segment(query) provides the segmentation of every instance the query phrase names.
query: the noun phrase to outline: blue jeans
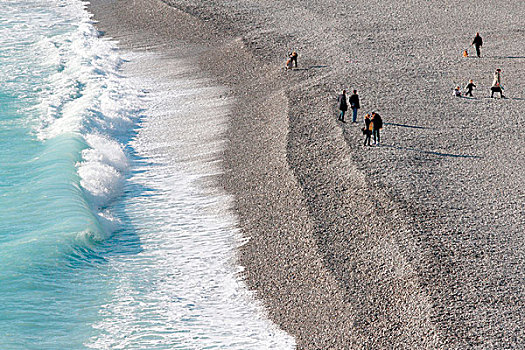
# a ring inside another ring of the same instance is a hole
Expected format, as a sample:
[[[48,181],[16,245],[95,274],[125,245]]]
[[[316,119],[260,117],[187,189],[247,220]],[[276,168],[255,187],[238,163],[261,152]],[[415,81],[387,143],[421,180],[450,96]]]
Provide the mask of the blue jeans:
[[[353,113],[353,122],[355,123],[357,120],[357,116],[358,108],[352,107]]]
[[[373,133],[374,143],[380,143],[380,129],[373,129]]]
[[[345,111],[341,110],[339,117],[339,120],[344,121]]]

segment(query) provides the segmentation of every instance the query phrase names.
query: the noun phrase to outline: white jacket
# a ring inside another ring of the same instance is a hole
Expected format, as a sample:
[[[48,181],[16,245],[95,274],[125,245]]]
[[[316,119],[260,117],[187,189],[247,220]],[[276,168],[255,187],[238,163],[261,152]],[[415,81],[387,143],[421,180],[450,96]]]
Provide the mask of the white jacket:
[[[492,86],[494,87],[499,86],[501,87],[502,86],[501,79],[501,75],[499,71],[496,71],[494,74],[494,78]]]

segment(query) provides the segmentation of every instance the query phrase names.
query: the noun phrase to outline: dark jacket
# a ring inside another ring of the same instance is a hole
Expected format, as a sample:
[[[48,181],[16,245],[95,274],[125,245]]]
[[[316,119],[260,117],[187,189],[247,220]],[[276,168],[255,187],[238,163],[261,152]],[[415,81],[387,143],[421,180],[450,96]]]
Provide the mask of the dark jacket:
[[[338,98],[339,109],[342,111],[347,111],[348,107],[347,103],[346,96],[345,94],[340,94]]]
[[[373,123],[373,129],[376,130],[382,129],[383,124],[382,119],[379,114],[376,113],[376,114],[372,116],[371,120]]]
[[[357,94],[352,94],[349,98],[349,102],[351,106],[359,109],[360,107],[359,98]]]
[[[480,37],[482,36],[476,35],[472,43],[474,45],[478,46],[482,46],[483,42],[482,38]]]

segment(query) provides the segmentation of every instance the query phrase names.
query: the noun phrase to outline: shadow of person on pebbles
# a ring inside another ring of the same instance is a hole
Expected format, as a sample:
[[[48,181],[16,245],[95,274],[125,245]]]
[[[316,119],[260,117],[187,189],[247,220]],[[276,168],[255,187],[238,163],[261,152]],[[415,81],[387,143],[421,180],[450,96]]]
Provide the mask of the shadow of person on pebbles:
[[[494,56],[491,58],[502,59],[525,59],[525,56]]]
[[[392,126],[402,127],[406,128],[423,129],[434,129],[434,128],[419,126],[403,124],[393,123],[384,123],[385,125]]]
[[[492,100],[496,101],[501,100],[512,100],[516,98],[511,98],[504,96],[506,97],[495,97],[485,96],[487,97],[483,97],[480,99],[487,100]]]
[[[316,66],[312,66],[303,68],[294,68],[288,70],[290,71],[308,71],[312,69],[318,69],[327,68],[330,66],[326,65],[314,65]]]
[[[405,151],[410,151],[415,152],[443,157],[462,158],[479,159],[483,158],[482,157],[474,155],[465,155],[459,154],[445,153],[433,151],[429,151],[410,147],[397,146],[393,145],[389,145],[381,144],[381,148],[391,148],[400,150]]]

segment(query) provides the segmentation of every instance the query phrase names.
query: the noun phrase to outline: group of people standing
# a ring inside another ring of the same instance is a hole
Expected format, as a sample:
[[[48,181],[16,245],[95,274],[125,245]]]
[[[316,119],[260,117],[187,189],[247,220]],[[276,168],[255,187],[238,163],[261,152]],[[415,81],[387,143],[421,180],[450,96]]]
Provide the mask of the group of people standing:
[[[381,116],[377,112],[373,112],[370,114],[365,114],[364,119],[364,123],[365,125],[362,129],[364,136],[365,134],[364,145],[367,146],[371,146],[371,135],[373,135],[374,141],[374,145],[380,145],[380,131],[382,128],[383,124]]]
[[[382,128],[383,124],[381,116],[375,112],[364,115],[364,126],[361,130],[365,136],[364,145],[371,146],[371,140],[372,134],[374,139],[374,145],[380,145],[380,131]],[[340,121],[345,122],[345,114],[348,109],[348,105],[350,105],[352,112],[352,123],[357,123],[358,109],[360,109],[360,102],[357,90],[353,90],[352,95],[347,99],[346,90],[343,90],[341,94],[338,97],[338,107],[340,111],[338,119]]]
[[[362,129],[365,138],[364,145],[371,146],[371,139],[373,134],[374,145],[380,145],[380,130],[382,129],[383,123],[380,115],[375,112],[364,115],[364,121],[365,125]],[[348,99],[344,89],[338,97],[338,105],[340,112],[338,118],[339,121],[345,122],[345,115],[348,110],[349,106],[352,110],[352,122],[357,123],[358,111],[360,108],[360,100],[356,90],[355,89]],[[286,62],[285,69],[290,69],[297,68],[297,61],[298,55],[296,51],[294,51],[288,54],[288,58]]]
[[[345,122],[345,114],[348,109],[348,103],[353,111],[352,117],[352,121],[354,124],[357,120],[357,116],[358,110],[360,106],[359,98],[357,94],[357,90],[353,90],[353,94],[348,98],[348,102],[347,104],[346,90],[343,90],[341,95],[338,96],[338,100],[339,108],[340,112],[338,120]]]

